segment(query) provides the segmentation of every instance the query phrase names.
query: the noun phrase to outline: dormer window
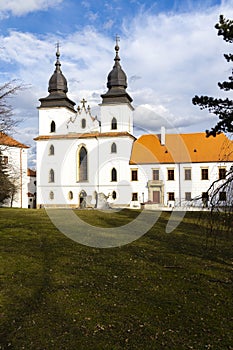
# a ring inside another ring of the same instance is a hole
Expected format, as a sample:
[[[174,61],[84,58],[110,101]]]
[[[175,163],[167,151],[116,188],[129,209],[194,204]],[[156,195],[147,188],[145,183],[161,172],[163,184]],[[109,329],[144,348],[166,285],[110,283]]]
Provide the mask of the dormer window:
[[[117,121],[115,117],[113,117],[111,124],[111,129],[113,130],[117,130]]]
[[[50,131],[51,133],[56,131],[56,125],[54,121],[52,121],[50,127]]]

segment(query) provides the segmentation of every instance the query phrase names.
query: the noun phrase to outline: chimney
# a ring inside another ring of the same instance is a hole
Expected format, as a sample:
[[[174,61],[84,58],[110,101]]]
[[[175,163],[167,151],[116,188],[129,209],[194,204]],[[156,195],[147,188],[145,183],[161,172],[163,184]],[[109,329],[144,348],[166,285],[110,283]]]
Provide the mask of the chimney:
[[[161,128],[161,134],[160,141],[162,146],[165,146],[165,141],[166,137],[165,128],[163,125]]]

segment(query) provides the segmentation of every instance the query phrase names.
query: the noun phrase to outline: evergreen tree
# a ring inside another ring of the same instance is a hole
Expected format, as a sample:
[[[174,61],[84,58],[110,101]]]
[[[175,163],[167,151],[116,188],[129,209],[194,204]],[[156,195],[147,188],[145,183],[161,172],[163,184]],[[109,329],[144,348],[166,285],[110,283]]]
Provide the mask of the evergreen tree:
[[[221,132],[233,132],[233,101],[227,98],[223,99],[206,96],[196,96],[192,99],[193,105],[199,105],[201,109],[208,109],[212,113],[219,117],[219,122],[210,130],[206,130],[207,137],[211,135],[215,136]],[[233,43],[233,20],[226,19],[222,14],[219,18],[219,23],[216,24],[215,27],[218,31],[218,35],[223,37],[223,41],[224,40],[229,43]],[[219,88],[225,91],[233,90],[233,69],[232,73],[228,80],[218,84]],[[233,62],[233,54],[224,54],[225,59],[229,62]]]
[[[1,152],[0,153],[0,204],[4,203],[4,201],[10,198],[15,191],[15,187],[13,183],[11,182],[10,177],[8,171],[7,164],[5,163],[5,159]]]

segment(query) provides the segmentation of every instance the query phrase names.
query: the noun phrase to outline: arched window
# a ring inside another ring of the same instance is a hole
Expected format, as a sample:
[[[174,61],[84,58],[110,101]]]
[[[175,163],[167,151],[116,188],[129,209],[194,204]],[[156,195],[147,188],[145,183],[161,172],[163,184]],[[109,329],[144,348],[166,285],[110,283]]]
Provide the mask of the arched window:
[[[81,126],[83,129],[86,128],[86,119],[83,118],[81,121]]]
[[[115,181],[113,182],[117,181],[117,172],[115,168],[113,168],[111,172],[111,181]]]
[[[79,152],[79,181],[87,181],[88,177],[87,164],[87,151],[85,147],[83,146],[82,146]]]
[[[117,148],[116,143],[112,143],[111,148],[111,153],[117,153]]]
[[[54,146],[52,145],[50,145],[49,150],[49,155],[54,155]]]
[[[50,191],[49,196],[49,197],[52,201],[54,198],[54,192],[52,191]]]
[[[56,125],[54,121],[52,121],[50,127],[50,132],[55,132],[56,130]]]
[[[54,170],[52,169],[50,169],[49,174],[49,182],[51,183],[55,181],[55,179]]]
[[[71,200],[73,199],[73,193],[74,192],[70,191],[68,193],[68,199]]]
[[[111,128],[112,130],[116,130],[117,128],[117,121],[115,117],[113,117],[111,124]]]
[[[117,194],[116,196],[116,191],[113,191],[112,193],[112,197],[115,201]]]

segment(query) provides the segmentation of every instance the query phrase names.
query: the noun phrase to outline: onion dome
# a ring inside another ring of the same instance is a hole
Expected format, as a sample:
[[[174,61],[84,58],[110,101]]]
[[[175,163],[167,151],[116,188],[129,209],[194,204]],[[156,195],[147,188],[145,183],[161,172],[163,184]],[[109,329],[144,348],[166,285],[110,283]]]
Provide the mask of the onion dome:
[[[125,88],[127,88],[127,78],[125,73],[122,69],[120,64],[119,49],[118,42],[116,42],[115,50],[116,52],[115,60],[114,58],[115,63],[111,72],[109,73],[108,78],[107,86],[110,90],[111,87],[117,86],[121,86]]]
[[[49,81],[48,92],[52,93],[53,92],[65,93],[65,95],[68,91],[67,85],[67,81],[63,74],[62,73],[61,68],[61,64],[59,60],[60,55],[59,48],[58,46],[56,54],[57,60],[55,64],[56,67],[54,72]]]
[[[57,48],[56,57],[57,59],[55,65],[55,70],[49,81],[48,90],[49,94],[46,98],[42,98],[38,101],[42,102],[40,107],[66,107],[70,109],[74,110],[74,108],[75,102],[71,101],[67,96],[66,93],[68,92],[67,81],[61,70],[61,64],[59,59],[60,57],[59,44],[57,44]]]
[[[115,63],[112,70],[108,75],[107,82],[107,86],[108,90],[106,94],[100,95],[103,99],[102,104],[113,103],[129,103],[129,105],[132,101],[132,98],[130,97],[126,91],[127,85],[127,77],[120,64],[119,49],[120,49],[118,43],[118,36],[116,39],[116,43],[115,48],[116,54],[114,59]]]

